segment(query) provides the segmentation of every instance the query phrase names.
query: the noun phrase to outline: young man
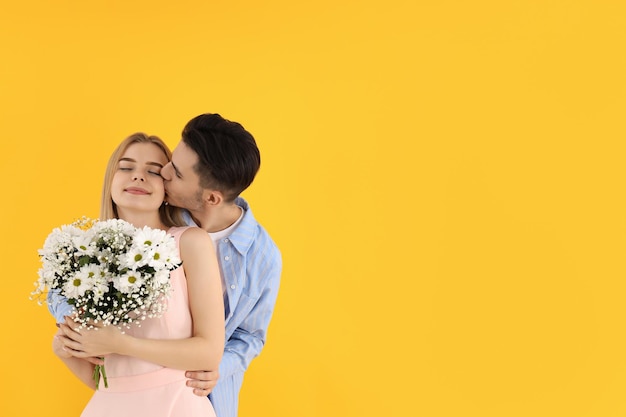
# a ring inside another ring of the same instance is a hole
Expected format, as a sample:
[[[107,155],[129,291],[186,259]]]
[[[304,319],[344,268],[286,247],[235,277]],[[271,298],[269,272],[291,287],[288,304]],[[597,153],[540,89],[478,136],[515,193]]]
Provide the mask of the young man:
[[[237,417],[238,397],[244,374],[250,363],[262,350],[277,296],[282,265],[280,252],[266,231],[255,219],[246,201],[237,196],[252,183],[260,165],[260,155],[253,136],[238,123],[226,120],[217,114],[203,114],[189,121],[182,132],[182,139],[173,152],[172,161],[161,170],[169,204],[184,208],[188,211],[188,223],[197,225],[207,231],[214,240],[223,280],[226,328],[226,341],[224,355],[219,368],[219,379],[215,385],[218,374],[214,372],[189,372],[187,376],[195,380],[187,382],[197,395],[209,395],[218,417]]]
[[[260,154],[253,136],[238,123],[227,120],[217,114],[204,114],[189,120],[182,133],[182,139],[173,152],[172,159],[161,171],[166,192],[166,203],[187,209],[186,219],[189,224],[194,224],[207,231],[213,240],[221,270],[224,294],[226,342],[223,357],[218,370],[187,371],[187,385],[193,388],[196,395],[209,396],[218,417],[236,417],[239,393],[245,372],[253,358],[259,355],[265,343],[267,330],[275,305],[282,267],[280,252],[266,231],[255,219],[246,201],[238,196],[253,182],[260,165]],[[58,294],[49,294],[49,308],[59,323],[71,310],[66,303],[59,303]]]

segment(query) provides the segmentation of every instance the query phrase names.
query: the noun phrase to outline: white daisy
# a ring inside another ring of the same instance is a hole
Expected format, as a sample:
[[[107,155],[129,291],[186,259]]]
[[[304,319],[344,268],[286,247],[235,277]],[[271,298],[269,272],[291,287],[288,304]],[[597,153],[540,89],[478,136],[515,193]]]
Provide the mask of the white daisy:
[[[108,279],[105,271],[101,265],[90,264],[81,268],[81,272],[87,273],[91,286],[90,290],[92,291],[93,295],[93,300],[97,303],[109,290]]]
[[[155,288],[159,288],[169,284],[170,275],[170,271],[166,269],[161,269],[157,270],[154,276],[154,286]]]
[[[77,273],[75,276],[67,280],[63,286],[63,292],[66,297],[72,299],[76,299],[84,296],[87,291],[91,288],[91,283],[89,278],[84,274]]]
[[[145,281],[145,280],[141,273],[137,271],[128,271],[127,273],[117,276],[113,278],[114,287],[121,292],[125,294],[129,294],[139,292]]]
[[[145,265],[149,262],[150,258],[150,254],[148,250],[137,246],[132,246],[127,253],[119,257],[120,264],[121,268],[136,269]]]
[[[83,234],[81,235],[72,237],[72,243],[79,256],[87,255],[85,256],[92,256],[95,254],[96,248],[95,242],[93,240],[91,234]]]
[[[135,233],[133,237],[133,245],[137,245],[140,247],[154,247],[164,240],[167,234],[164,230],[157,229],[153,229],[146,226],[141,229],[138,229]]]

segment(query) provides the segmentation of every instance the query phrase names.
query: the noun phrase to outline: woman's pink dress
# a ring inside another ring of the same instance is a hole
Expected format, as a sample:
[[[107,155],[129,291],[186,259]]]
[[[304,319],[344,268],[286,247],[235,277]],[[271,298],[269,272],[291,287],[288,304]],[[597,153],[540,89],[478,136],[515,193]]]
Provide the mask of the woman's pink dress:
[[[137,417],[141,416],[160,417],[187,417],[191,416],[208,417],[215,417],[215,412],[208,398],[194,395],[191,388],[186,386],[185,371],[168,368],[128,356],[110,355],[105,358],[105,367],[108,379],[108,389],[101,378],[99,385],[80,417]],[[145,320],[140,327],[134,326],[124,332],[137,337],[157,339],[180,339],[192,336],[192,321],[189,305],[186,279],[182,266],[171,273],[171,290],[167,309],[163,317]],[[185,227],[179,227],[168,230],[176,239],[177,246]]]

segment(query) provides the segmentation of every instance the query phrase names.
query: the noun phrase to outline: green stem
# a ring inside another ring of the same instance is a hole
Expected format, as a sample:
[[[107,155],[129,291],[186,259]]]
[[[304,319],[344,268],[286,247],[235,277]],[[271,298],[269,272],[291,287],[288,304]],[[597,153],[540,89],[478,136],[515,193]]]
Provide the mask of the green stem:
[[[105,368],[104,364],[102,365],[101,366],[101,370],[104,382],[105,388],[108,388],[108,382]],[[104,358],[103,359],[104,361]]]
[[[104,364],[100,365],[95,365],[93,375],[93,379],[95,383],[95,387],[97,391],[99,388],[100,376],[102,375],[103,381],[104,379],[104,384],[105,388],[108,388],[108,382],[105,368]],[[104,360],[104,357],[100,359]]]
[[[99,389],[100,371],[100,365],[95,365],[93,375],[93,379],[95,383],[95,387],[97,391]]]

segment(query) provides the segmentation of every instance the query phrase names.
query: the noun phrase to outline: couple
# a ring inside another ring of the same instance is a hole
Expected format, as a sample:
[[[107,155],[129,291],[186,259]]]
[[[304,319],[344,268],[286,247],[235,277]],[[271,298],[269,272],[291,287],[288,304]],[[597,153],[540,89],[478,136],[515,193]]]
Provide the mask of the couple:
[[[53,342],[54,353],[87,385],[95,388],[91,373],[95,365],[103,363],[97,357],[105,356],[110,387],[97,390],[82,415],[91,417],[104,415],[211,416],[232,417],[237,416],[238,398],[245,370],[262,349],[276,299],[282,265],[280,253],[268,234],[255,220],[246,202],[237,196],[252,183],[260,165],[260,155],[253,136],[238,123],[229,121],[216,114],[203,114],[189,121],[182,132],[182,139],[172,154],[159,138],[142,134],[132,135],[120,144],[109,160],[102,195],[101,219],[122,218],[139,227],[147,226],[168,230],[177,240],[183,265],[171,274],[172,287],[177,289],[168,301],[168,309],[162,318],[146,320],[141,327],[129,329],[123,335],[114,325],[96,330],[76,332],[77,325],[67,318],[72,308],[57,294],[50,292],[48,306],[60,326]]]

